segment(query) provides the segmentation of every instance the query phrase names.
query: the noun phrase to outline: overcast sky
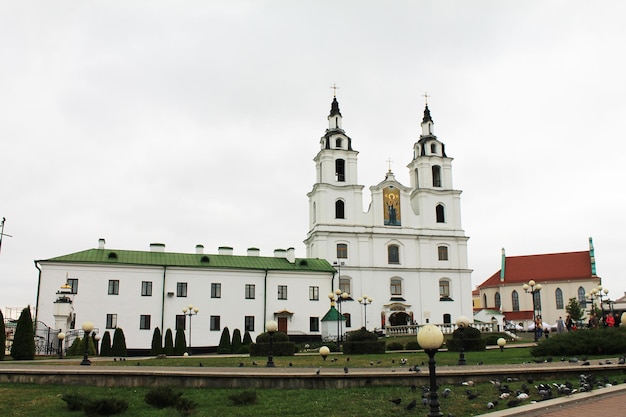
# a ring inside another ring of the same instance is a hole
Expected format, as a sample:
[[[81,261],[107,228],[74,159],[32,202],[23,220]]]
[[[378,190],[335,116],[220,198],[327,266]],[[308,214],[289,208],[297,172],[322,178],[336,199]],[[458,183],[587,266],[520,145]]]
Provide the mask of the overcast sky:
[[[150,242],[164,242],[167,251],[193,252],[196,244],[204,244],[206,253],[216,253],[219,246],[232,246],[242,256],[248,247],[260,247],[262,255],[272,256],[274,248],[296,247],[296,257],[305,257],[304,241],[308,230],[308,199],[315,177],[314,157],[327,124],[334,82],[346,130],[359,154],[359,183],[365,186],[364,210],[369,205],[369,186],[382,182],[389,163],[399,181],[407,186],[413,142],[418,141],[426,91],[437,135],[453,160],[453,188],[461,190],[462,225],[469,239],[469,264],[475,286],[500,269],[501,247],[510,256],[587,250],[590,235],[594,239],[598,274],[614,298],[626,291],[623,273],[626,224],[624,217],[624,133],[626,129],[626,4],[622,1],[324,1],[114,1],[0,1],[0,214],[6,221],[0,256],[0,307],[23,307],[36,302],[37,270],[32,262],[97,247],[98,238],[105,238],[109,249],[148,250]]]

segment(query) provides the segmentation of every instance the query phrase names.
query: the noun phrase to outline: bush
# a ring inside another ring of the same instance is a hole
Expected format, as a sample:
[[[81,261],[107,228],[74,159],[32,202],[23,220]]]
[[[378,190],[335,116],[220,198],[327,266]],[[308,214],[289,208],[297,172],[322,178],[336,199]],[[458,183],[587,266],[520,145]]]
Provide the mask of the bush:
[[[111,344],[111,336],[109,331],[108,330],[104,332],[104,333],[100,343],[100,355],[108,357],[113,356]]]
[[[89,400],[87,397],[81,394],[72,393],[70,394],[63,394],[62,399],[67,404],[69,411],[77,411],[82,410],[84,406]]]
[[[217,353],[220,354],[228,354],[232,353],[231,347],[230,336],[230,332],[228,327],[224,327],[221,335],[219,345],[217,349]]]
[[[560,334],[554,333],[547,339],[540,340],[536,346],[531,349],[531,355],[536,357],[541,356],[565,356],[588,355],[622,355],[626,350],[626,328],[621,327],[617,328],[602,328],[590,330],[580,330]]]
[[[156,408],[161,409],[175,406],[178,402],[181,396],[182,396],[182,392],[174,391],[173,387],[156,387],[148,391],[144,397],[144,401],[148,404]]]
[[[151,352],[150,350],[151,355],[155,356],[160,354],[163,353],[162,336],[159,327],[156,327],[154,330],[151,345]]]
[[[231,352],[234,353],[241,353],[242,347],[242,343],[241,334],[240,330],[236,328],[233,332],[231,347]]]
[[[411,341],[407,343],[405,349],[408,350],[420,350],[421,348],[418,342],[415,340],[416,341]]]
[[[391,351],[397,351],[405,349],[401,342],[390,342],[392,343],[388,343],[386,347],[386,350]]]
[[[480,330],[473,327],[468,327],[463,330],[463,345],[464,351],[484,351],[486,348],[486,342],[482,338]],[[460,329],[456,329],[452,334],[452,338],[447,340],[446,343],[448,351],[460,352],[461,344],[461,333]]]
[[[176,332],[175,342],[174,349],[174,355],[178,356],[182,356],[187,350],[185,332],[181,329],[177,329]]]
[[[189,399],[185,398],[180,398],[175,407],[180,414],[183,415],[190,415],[197,407],[197,403]]]
[[[23,309],[18,320],[11,350],[11,355],[14,360],[30,360],[34,359],[35,355],[34,328],[30,310],[30,306]]]
[[[94,341],[92,337],[88,337],[87,339],[83,338],[84,339],[78,339],[79,341],[79,345],[77,346],[77,350],[76,354],[79,356],[84,355],[85,349],[85,342],[89,343],[88,349],[89,353],[89,356],[95,356],[96,354],[95,344]]]
[[[228,397],[234,405],[249,405],[256,404],[257,400],[257,395],[255,391],[244,391],[238,394],[229,394]]]
[[[174,346],[172,330],[168,328],[165,335],[165,344],[164,351],[165,355],[169,356],[173,356],[175,351]]]
[[[246,331],[244,334],[243,341],[243,345],[248,346],[252,343],[252,339],[250,334],[249,331]]]
[[[1,309],[0,310],[0,360],[4,360],[5,356],[6,346],[6,334],[5,329],[4,318]]]
[[[126,401],[113,398],[102,398],[88,401],[83,407],[84,412],[88,416],[107,416],[121,413],[125,411],[128,407],[128,403]]]
[[[67,352],[67,356],[77,356],[82,355],[81,351],[80,350],[80,346],[82,345],[80,337],[76,337]]]
[[[127,350],[125,338],[124,333],[122,329],[118,327],[114,331],[112,347],[112,356],[119,357],[127,357]]]
[[[385,353],[386,345],[385,340],[378,340],[378,337],[375,333],[367,331],[364,327],[354,332],[349,333],[346,341],[343,346],[343,354],[374,354]]]

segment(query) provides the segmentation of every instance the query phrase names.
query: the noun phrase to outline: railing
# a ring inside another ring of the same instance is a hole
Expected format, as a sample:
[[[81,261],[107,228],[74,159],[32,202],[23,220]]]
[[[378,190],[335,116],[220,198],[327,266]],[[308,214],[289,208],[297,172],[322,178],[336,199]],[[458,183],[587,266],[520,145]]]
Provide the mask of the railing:
[[[387,336],[416,335],[422,325],[401,325],[399,326],[386,326],[383,333]],[[498,330],[498,323],[470,323],[469,326],[477,329],[484,333],[497,332]],[[447,323],[445,324],[433,324],[440,328],[443,334],[451,334],[459,327],[453,323]]]

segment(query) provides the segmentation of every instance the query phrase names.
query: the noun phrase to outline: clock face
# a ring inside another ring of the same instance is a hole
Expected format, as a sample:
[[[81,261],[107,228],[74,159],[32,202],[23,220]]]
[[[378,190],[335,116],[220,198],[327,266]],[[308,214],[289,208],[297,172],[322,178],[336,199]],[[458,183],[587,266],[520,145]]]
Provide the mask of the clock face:
[[[384,225],[391,226],[401,226],[401,218],[400,195],[399,189],[392,186],[389,186],[383,190],[383,199]]]

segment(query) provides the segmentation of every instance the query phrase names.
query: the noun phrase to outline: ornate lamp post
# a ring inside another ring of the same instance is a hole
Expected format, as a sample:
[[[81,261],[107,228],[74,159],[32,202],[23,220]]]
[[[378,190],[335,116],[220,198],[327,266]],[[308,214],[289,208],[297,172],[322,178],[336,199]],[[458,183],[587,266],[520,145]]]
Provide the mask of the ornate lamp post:
[[[342,308],[342,303],[348,300],[350,296],[347,292],[343,292],[339,289],[336,289],[335,291],[328,294],[328,299],[329,297],[332,306],[338,305],[339,309],[340,319],[337,324],[337,340],[338,342],[343,340],[343,330],[341,322],[342,322],[341,317],[343,317]]]
[[[199,308],[194,306],[190,304],[188,307],[182,309],[184,315],[189,317],[189,345],[187,350],[187,354],[191,356],[192,350],[192,338],[191,340],[192,334],[192,317],[193,315],[197,315],[199,311]]]
[[[271,320],[266,323],[266,330],[269,334],[269,342],[268,359],[265,367],[275,367],[273,360],[273,335],[278,329],[278,325],[276,321]]]
[[[65,337],[65,333],[61,332],[59,332],[57,336],[58,340],[59,359],[63,359],[63,341]]]
[[[323,359],[325,361],[327,357],[330,353],[330,349],[326,346],[322,346],[321,348],[320,346],[319,353],[320,355]]]
[[[469,324],[469,319],[465,316],[461,316],[456,320],[456,324],[459,331],[460,339],[460,350],[459,359],[457,365],[466,365],[466,361],[464,353],[464,333]]]
[[[358,298],[358,302],[364,306],[364,328],[367,329],[367,306],[372,303],[373,299],[372,298],[367,296],[368,295],[362,295],[364,296]]]
[[[91,362],[88,357],[89,355],[89,340],[90,334],[94,327],[94,323],[87,321],[82,324],[82,328],[84,332],[84,343],[85,345],[83,361],[79,364],[85,366],[90,366]]]
[[[434,325],[430,324],[420,328],[417,335],[417,340],[419,344],[429,356],[429,377],[430,381],[429,396],[429,400],[430,412],[427,417],[442,417],[443,415],[440,409],[440,405],[438,400],[436,374],[436,369],[435,354],[441,346],[443,342],[443,334],[440,328]]]
[[[498,339],[497,340],[497,344],[499,347],[501,352],[503,352],[504,348],[505,344],[506,346],[506,340],[504,338],[500,338]]]
[[[533,310],[534,333],[534,341],[537,342],[539,337],[539,329],[537,323],[537,317],[541,315],[541,310],[540,303],[538,307],[537,301],[542,287],[541,284],[537,284],[534,280],[530,280],[529,282],[524,284],[523,288],[526,293],[532,294]]]

